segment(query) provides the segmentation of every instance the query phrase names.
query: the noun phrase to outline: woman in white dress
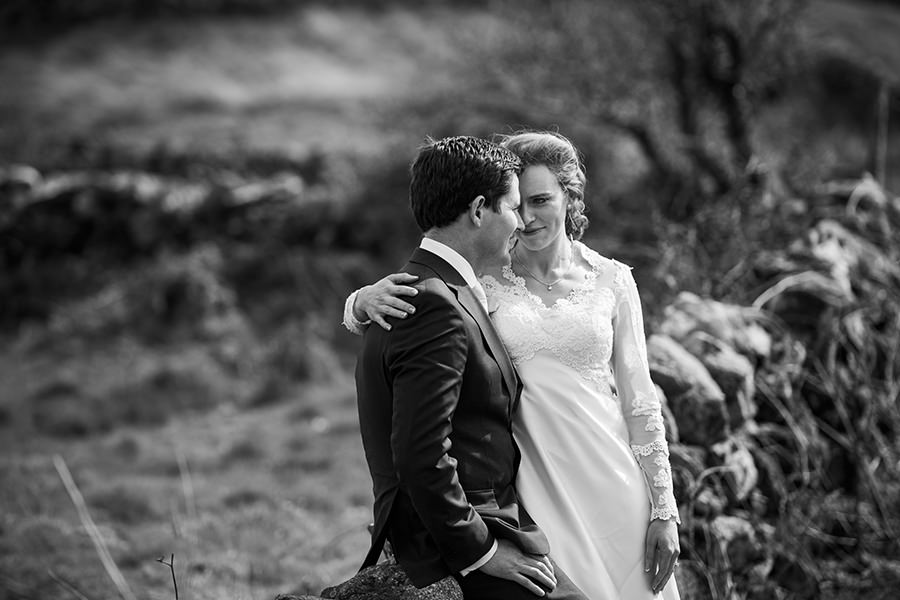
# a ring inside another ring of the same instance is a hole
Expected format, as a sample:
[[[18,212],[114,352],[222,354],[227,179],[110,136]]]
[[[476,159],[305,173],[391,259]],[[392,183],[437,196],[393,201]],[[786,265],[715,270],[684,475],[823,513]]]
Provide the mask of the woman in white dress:
[[[679,595],[673,575],[679,550],[677,527],[679,520],[673,492],[661,406],[649,374],[640,300],[629,266],[597,254],[579,241],[587,224],[583,203],[585,176],[577,151],[567,139],[555,133],[527,132],[506,137],[502,143],[524,160],[519,186],[524,230],[519,232],[511,264],[491,273],[479,274],[494,324],[525,386],[512,429],[522,455],[516,484],[524,507],[547,535],[556,561],[589,598],[596,600],[678,599]],[[385,316],[403,318],[411,307],[400,296],[415,294],[410,275],[393,274],[350,295],[345,308],[345,326],[359,334],[366,317],[389,329]]]

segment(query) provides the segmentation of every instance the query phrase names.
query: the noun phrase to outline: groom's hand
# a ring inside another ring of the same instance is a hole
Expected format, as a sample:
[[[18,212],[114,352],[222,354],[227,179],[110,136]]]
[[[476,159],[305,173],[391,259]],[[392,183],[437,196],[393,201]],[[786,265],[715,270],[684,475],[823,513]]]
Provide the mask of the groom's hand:
[[[552,565],[548,557],[543,555],[527,554],[510,541],[500,539],[498,543],[498,549],[492,558],[479,569],[483,573],[495,577],[514,581],[538,596],[544,596],[556,587],[557,582]]]

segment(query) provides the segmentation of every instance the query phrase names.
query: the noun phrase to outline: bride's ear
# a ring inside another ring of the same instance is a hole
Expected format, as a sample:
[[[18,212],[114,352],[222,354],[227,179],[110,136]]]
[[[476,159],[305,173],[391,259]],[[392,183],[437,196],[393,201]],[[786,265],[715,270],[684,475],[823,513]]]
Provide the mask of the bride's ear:
[[[480,227],[486,207],[486,200],[483,195],[479,195],[469,203],[467,213],[469,218],[473,224]]]

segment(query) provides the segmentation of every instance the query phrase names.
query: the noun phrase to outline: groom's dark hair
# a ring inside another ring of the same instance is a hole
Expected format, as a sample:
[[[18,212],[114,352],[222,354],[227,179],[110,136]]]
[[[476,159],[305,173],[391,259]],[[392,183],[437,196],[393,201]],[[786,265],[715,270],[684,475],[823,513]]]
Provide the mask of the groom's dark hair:
[[[435,140],[427,138],[411,167],[410,204],[418,226],[424,232],[434,227],[442,227],[450,224],[466,211],[470,202],[480,195],[485,197],[487,205],[493,210],[498,210],[498,199],[510,191],[511,181],[510,174],[520,172],[521,162],[517,156],[510,151],[487,140],[466,136],[459,136]]]

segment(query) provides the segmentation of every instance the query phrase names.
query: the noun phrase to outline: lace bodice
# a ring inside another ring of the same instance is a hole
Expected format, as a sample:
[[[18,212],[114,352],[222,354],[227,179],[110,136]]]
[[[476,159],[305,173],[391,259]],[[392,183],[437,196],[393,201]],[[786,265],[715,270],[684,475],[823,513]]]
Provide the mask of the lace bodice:
[[[612,320],[615,303],[614,286],[598,284],[598,277],[604,274],[602,259],[597,254],[584,282],[549,307],[537,296],[527,289],[525,279],[515,274],[509,266],[503,267],[504,284],[489,276],[482,277],[481,282],[488,296],[489,312],[511,358],[517,366],[531,359],[539,351],[550,352],[563,363],[573,368],[584,378],[599,386],[609,387],[612,374],[610,364],[613,337]]]
[[[574,242],[574,250],[592,267],[584,281],[550,307],[527,289],[525,280],[515,274],[510,267],[503,267],[503,283],[490,275],[480,279],[488,297],[489,312],[511,358],[521,372],[527,368],[525,364],[539,352],[549,353],[603,393],[617,399],[627,426],[631,450],[644,472],[653,492],[651,518],[679,519],[672,489],[671,472],[660,403],[649,372],[640,301],[630,267],[600,255],[579,242]]]

